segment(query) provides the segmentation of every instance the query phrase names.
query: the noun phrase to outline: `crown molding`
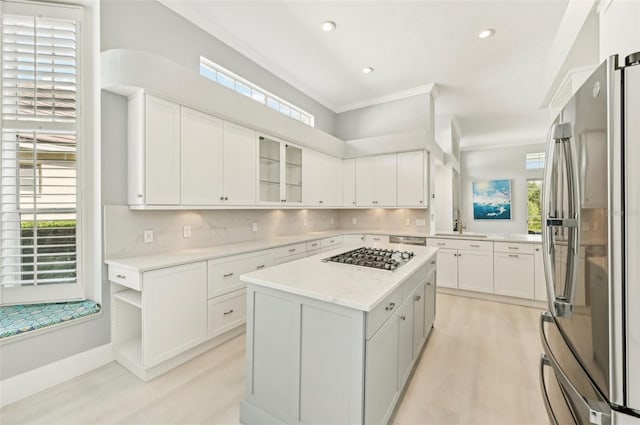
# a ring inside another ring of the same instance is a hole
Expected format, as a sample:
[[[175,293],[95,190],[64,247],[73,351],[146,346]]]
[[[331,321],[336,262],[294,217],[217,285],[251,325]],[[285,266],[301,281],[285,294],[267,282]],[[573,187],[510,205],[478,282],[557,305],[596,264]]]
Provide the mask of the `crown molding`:
[[[341,113],[376,105],[392,101],[399,100],[422,94],[431,94],[434,100],[435,101],[439,96],[439,92],[438,92],[435,84],[428,84],[401,91],[400,91],[383,96],[338,107],[335,111],[337,113]]]

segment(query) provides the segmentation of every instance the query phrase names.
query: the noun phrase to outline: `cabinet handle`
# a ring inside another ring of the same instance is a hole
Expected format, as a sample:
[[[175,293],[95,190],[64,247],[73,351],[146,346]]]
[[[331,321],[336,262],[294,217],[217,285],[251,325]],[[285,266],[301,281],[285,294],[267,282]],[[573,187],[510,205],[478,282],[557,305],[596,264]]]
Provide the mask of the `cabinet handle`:
[[[508,254],[509,257],[515,258],[519,258],[519,255],[515,254]]]
[[[435,265],[436,263],[435,259],[433,262],[432,260],[430,264]]]
[[[444,246],[447,244],[445,243],[438,242],[437,245],[440,246]]]
[[[224,200],[228,200],[228,197],[226,196],[225,195]]]
[[[143,196],[143,195],[139,193],[138,195],[137,193],[137,198],[142,198]]]
[[[416,295],[415,297],[415,301],[417,302],[421,300],[421,296],[420,295]]]
[[[235,311],[232,309],[227,311],[226,311],[222,314],[225,316],[227,316],[233,313]]]
[[[385,308],[386,311],[391,311],[395,308],[396,304],[392,302],[387,306]]]
[[[321,204],[324,202],[321,200],[318,202]]]
[[[421,200],[418,202],[422,204],[423,202],[423,200]]]
[[[540,252],[540,248],[536,248],[535,250],[536,252]]]
[[[126,276],[122,274],[118,274],[117,273],[116,278],[122,279],[126,279]]]
[[[405,315],[401,315],[403,316],[400,316],[400,319],[404,321],[406,320],[406,316]]]
[[[225,274],[224,273],[223,277],[226,278],[231,276],[235,273],[231,272],[233,273]]]
[[[224,197],[222,196],[221,195],[220,200],[224,200]]]
[[[481,246],[476,244],[474,244],[469,245],[473,248],[478,248]]]
[[[331,240],[328,242],[333,243],[335,242],[335,240]]]
[[[319,245],[316,243],[314,243],[310,246],[315,247]]]
[[[520,247],[515,247],[509,246],[508,249],[513,250],[518,250],[519,248]]]
[[[263,269],[265,267],[264,263],[263,265],[259,265],[255,268],[258,269]]]
[[[352,201],[352,204],[354,205],[357,203],[354,201]]]
[[[382,239],[378,238],[373,238],[374,241],[379,241]]]
[[[462,256],[460,253],[458,253],[456,254],[454,255],[460,257]]]
[[[427,281],[426,284],[427,286],[431,286],[431,282]]]
[[[289,252],[295,252],[296,251],[295,247],[294,249],[289,249]]]

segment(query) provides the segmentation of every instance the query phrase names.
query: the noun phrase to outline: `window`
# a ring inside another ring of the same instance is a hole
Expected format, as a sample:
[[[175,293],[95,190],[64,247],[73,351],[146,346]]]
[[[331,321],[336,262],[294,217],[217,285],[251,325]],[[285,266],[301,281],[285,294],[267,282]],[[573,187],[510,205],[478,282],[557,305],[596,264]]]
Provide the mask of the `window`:
[[[528,170],[544,169],[545,163],[545,152],[539,153],[530,153],[526,154],[525,164],[525,168]]]
[[[527,221],[528,225],[528,234],[541,234],[541,201],[542,179],[531,179],[527,181],[528,189],[528,217]]]
[[[314,116],[289,103],[235,74],[218,65],[204,57],[200,56],[200,74],[205,77],[252,99],[257,102],[265,105],[290,117],[312,127],[314,126]]]
[[[2,303],[29,302],[41,302],[82,298],[84,294],[78,278],[79,265],[78,234],[80,229],[79,214],[77,150],[82,124],[78,118],[80,107],[79,61],[80,45],[78,37],[81,9],[77,7],[7,2],[3,4],[2,27],[2,134],[0,154],[2,169],[0,184],[1,195],[0,218],[0,284],[2,288]]]

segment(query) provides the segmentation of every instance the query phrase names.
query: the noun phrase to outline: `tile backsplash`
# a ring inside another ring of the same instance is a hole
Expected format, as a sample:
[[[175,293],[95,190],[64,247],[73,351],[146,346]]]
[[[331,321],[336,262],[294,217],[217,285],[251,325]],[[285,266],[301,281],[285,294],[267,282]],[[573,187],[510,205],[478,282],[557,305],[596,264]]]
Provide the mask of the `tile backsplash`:
[[[104,248],[105,258],[113,258],[154,254],[163,252],[264,239],[282,236],[334,229],[338,227],[338,210],[262,210],[258,209],[244,210],[197,210],[175,211],[150,211],[130,210],[128,206],[116,205],[106,205],[104,212]],[[144,243],[143,234],[145,230],[153,230],[155,240],[151,243]],[[183,226],[191,226],[191,238],[183,238]],[[253,224],[257,223],[257,231],[253,231]]]
[[[338,221],[338,228],[348,230],[354,230],[409,231],[427,234],[429,233],[429,212],[425,209],[412,209],[408,208],[388,209],[342,209],[337,211]],[[424,226],[417,225],[417,221],[424,220]],[[405,224],[409,219],[409,225]]]

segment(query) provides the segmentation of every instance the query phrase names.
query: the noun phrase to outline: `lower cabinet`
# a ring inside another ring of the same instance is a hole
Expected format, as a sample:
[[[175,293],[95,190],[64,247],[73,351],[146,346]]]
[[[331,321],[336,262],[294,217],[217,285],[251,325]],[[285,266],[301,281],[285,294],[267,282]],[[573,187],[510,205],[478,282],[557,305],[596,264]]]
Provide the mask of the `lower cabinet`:
[[[493,293],[494,289],[493,262],[493,242],[485,241],[442,239],[428,239],[428,246],[439,247],[438,258],[437,276],[438,280],[437,285],[441,287],[454,288],[480,292]]]
[[[128,368],[143,380],[147,380],[146,371],[184,351],[204,342],[207,338],[207,280],[206,263],[203,261],[140,273],[136,280],[138,289],[129,288],[121,282],[112,284],[112,343],[116,360]],[[115,276],[124,276],[125,271],[111,270]]]
[[[240,421],[245,424],[262,423],[387,424],[431,328],[435,311],[435,270],[436,260],[423,266],[397,288],[369,313],[255,285],[248,284],[247,368],[245,388],[246,394],[240,408]]]

